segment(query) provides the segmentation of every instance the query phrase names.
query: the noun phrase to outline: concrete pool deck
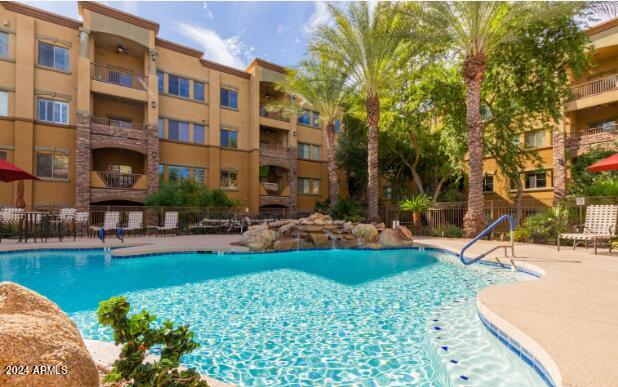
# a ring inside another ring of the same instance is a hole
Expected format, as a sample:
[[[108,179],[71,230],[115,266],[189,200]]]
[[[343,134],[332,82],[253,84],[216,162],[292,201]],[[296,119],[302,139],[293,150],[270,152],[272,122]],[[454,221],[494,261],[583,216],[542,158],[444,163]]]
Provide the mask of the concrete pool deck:
[[[539,359],[557,385],[572,386],[618,386],[618,299],[618,255],[609,256],[605,250],[600,250],[601,254],[595,256],[591,250],[563,248],[559,253],[554,246],[516,244],[515,265],[539,272],[543,277],[537,280],[492,286],[481,291],[478,296],[479,311],[489,320],[517,341]],[[4,239],[0,245],[0,251],[28,249],[125,247],[113,250],[113,256],[154,253],[169,251],[247,251],[243,248],[230,245],[239,239],[239,235],[192,235],[172,237],[131,237],[121,244],[111,237],[105,245],[95,239],[79,238],[74,242],[71,237],[63,242],[32,243],[24,244]],[[422,237],[416,237],[415,244],[458,252],[468,240]],[[467,256],[473,256],[496,246],[498,242],[480,241],[468,250]],[[488,255],[487,259],[491,260],[502,256],[502,249]],[[509,260],[497,259],[509,265]]]

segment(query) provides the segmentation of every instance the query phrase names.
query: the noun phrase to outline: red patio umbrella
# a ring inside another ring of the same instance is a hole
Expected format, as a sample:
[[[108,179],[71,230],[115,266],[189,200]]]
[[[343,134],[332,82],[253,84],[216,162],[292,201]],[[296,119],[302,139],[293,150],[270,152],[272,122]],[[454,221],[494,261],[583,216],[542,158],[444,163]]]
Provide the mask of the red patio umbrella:
[[[25,207],[25,203],[23,197],[24,193],[23,180],[39,180],[38,178],[25,171],[11,163],[10,163],[5,160],[0,160],[0,181],[9,182],[20,180],[18,187],[16,205],[19,209]]]
[[[612,170],[618,170],[618,153],[613,155],[599,161],[587,167],[587,170],[591,172],[598,172]]]

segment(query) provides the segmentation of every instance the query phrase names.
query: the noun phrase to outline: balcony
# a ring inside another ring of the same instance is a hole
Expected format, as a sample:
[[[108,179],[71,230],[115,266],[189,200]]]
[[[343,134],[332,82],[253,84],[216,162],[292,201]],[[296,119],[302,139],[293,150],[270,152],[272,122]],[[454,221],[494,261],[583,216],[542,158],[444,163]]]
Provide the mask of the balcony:
[[[566,146],[571,152],[572,156],[577,156],[585,154],[589,152],[594,148],[598,147],[610,149],[614,147],[614,141],[618,140],[618,124],[614,124],[588,128],[588,129],[577,131],[570,133],[566,139]]]
[[[268,111],[264,105],[260,105],[260,125],[278,129],[290,130],[290,115],[282,111]]]
[[[611,102],[618,100],[618,74],[614,74],[602,78],[587,82],[571,87],[572,98],[567,107],[567,111],[570,111],[582,109]]]
[[[260,166],[270,165],[282,167],[289,170],[296,161],[295,154],[296,156],[296,148],[291,148],[271,145],[263,143],[260,146]]]
[[[147,150],[147,125],[143,124],[98,117],[91,117],[91,144],[93,148],[110,147],[117,147],[135,150],[145,154]]]
[[[139,202],[137,203],[143,203],[146,197],[148,179],[146,175],[136,174],[129,174],[105,171],[91,171],[90,189],[91,197],[91,202],[95,202],[118,200]]]
[[[112,95],[147,102],[148,77],[144,75],[135,73],[111,66],[94,63],[91,63],[91,77],[92,81],[91,88],[93,92]]]

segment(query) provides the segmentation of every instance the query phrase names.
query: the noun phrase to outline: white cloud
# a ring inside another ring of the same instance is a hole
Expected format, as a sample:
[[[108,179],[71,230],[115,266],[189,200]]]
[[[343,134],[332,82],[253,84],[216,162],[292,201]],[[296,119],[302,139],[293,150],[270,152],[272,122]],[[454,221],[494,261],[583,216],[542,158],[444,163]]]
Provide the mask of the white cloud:
[[[208,9],[208,4],[205,0],[203,3],[203,9],[205,13],[205,17],[209,19],[213,19],[213,15],[212,11]]]
[[[314,10],[308,21],[302,26],[302,30],[305,34],[309,35],[316,31],[319,26],[323,24],[329,23],[331,21],[331,17],[327,2],[320,1],[316,1],[314,4]]]
[[[223,38],[214,31],[209,29],[182,22],[177,24],[177,30],[183,35],[201,45],[201,47],[205,54],[206,59],[221,63],[230,66],[239,68],[243,68],[247,65],[255,48],[246,46],[241,40],[239,36],[235,36]]]

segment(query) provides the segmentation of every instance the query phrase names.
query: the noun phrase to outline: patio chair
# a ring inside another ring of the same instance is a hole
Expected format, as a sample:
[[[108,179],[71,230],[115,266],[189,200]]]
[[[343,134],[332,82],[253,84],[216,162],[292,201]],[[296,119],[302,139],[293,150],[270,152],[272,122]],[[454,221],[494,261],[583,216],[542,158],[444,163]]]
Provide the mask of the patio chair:
[[[594,253],[597,254],[598,245],[597,241],[608,241],[610,255],[612,251],[612,238],[614,237],[616,224],[618,217],[618,205],[592,205],[587,207],[585,223],[581,232],[578,231],[582,225],[575,226],[575,233],[567,233],[559,234],[557,242],[558,251],[560,248],[560,243],[561,239],[573,240],[573,250],[578,243],[584,243],[587,249],[590,241],[593,241]]]
[[[104,222],[103,226],[92,226],[88,229],[90,229],[92,233],[95,237],[101,228],[106,231],[113,230],[115,231],[118,228],[120,219],[120,213],[115,211],[109,211],[105,213],[104,218]]]
[[[164,223],[163,226],[159,227],[156,228],[159,236],[160,233],[165,234],[168,232],[174,231],[178,230],[178,212],[172,211],[170,211],[165,213]]]
[[[11,227],[18,227],[22,219],[23,209],[17,208],[8,207],[0,209],[0,240],[1,242],[2,227],[6,226],[10,235]]]
[[[139,211],[132,211],[128,213],[128,221],[127,226],[124,230],[128,232],[133,231],[144,231],[143,222],[143,212]]]
[[[78,230],[82,231],[88,229],[90,214],[87,210],[83,212],[77,212],[75,216],[75,227],[74,240],[75,240]],[[80,232],[80,235],[83,235],[83,232]]]

